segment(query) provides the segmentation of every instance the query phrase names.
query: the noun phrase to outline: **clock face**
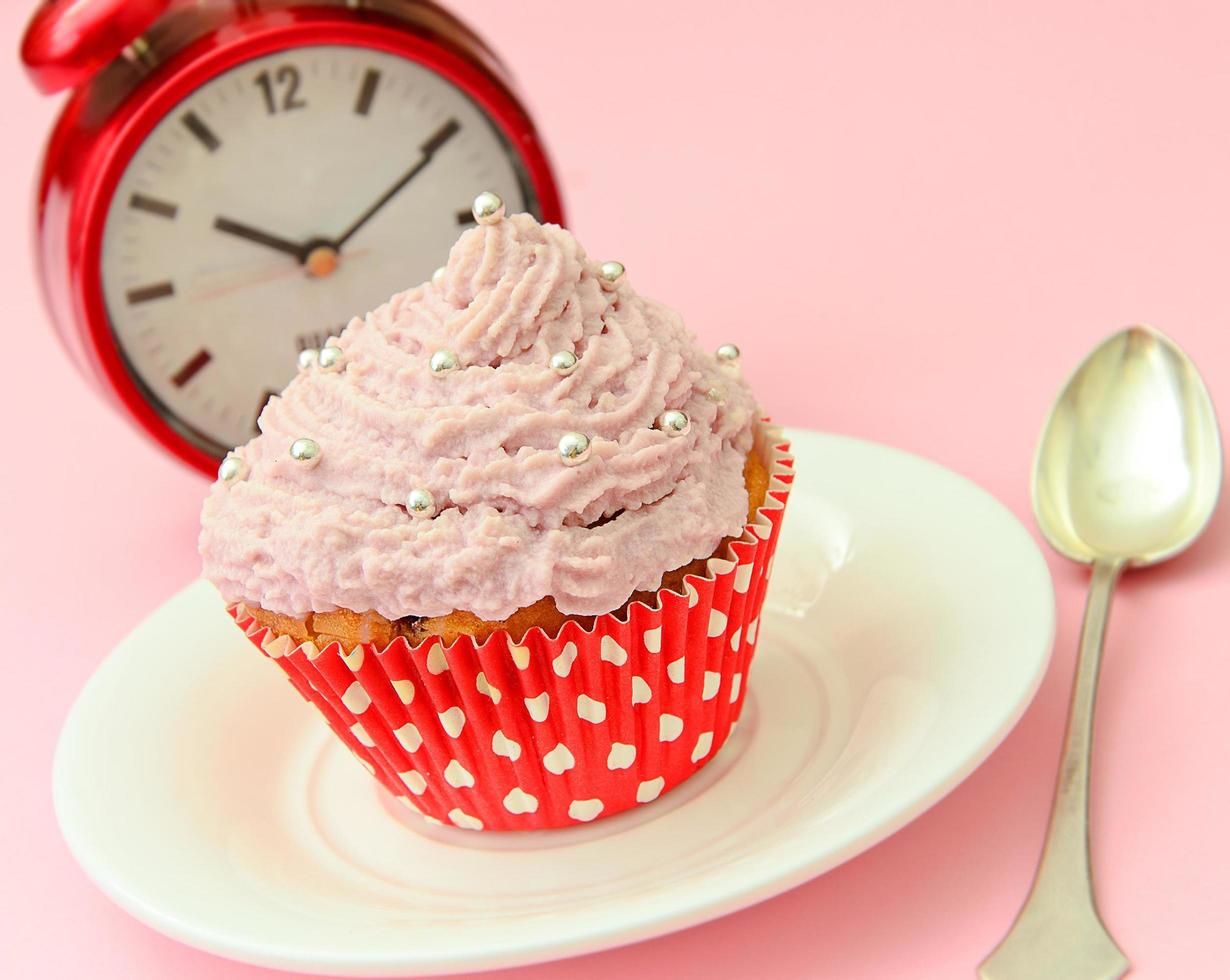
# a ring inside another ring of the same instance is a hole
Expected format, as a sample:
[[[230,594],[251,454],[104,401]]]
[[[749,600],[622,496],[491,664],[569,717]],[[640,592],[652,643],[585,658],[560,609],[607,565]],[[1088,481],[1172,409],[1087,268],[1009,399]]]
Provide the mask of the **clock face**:
[[[125,361],[139,386],[170,424],[197,445],[217,455],[250,439],[265,400],[282,389],[295,371],[298,351],[320,346],[355,314],[363,314],[397,292],[430,277],[459,233],[474,222],[469,208],[477,192],[490,189],[503,196],[509,212],[538,210],[521,162],[483,111],[455,85],[414,61],[360,46],[304,46],[246,62],[204,84],[159,122],[134,154],[109,205],[103,233],[101,279],[108,316]]]

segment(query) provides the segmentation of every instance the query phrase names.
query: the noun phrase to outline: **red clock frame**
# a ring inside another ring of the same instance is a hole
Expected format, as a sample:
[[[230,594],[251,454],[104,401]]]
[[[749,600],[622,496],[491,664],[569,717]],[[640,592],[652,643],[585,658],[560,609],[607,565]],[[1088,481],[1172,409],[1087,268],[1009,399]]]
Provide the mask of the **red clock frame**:
[[[48,144],[37,197],[36,244],[45,298],[64,344],[77,365],[108,398],[177,458],[212,476],[218,459],[194,444],[152,405],[126,366],[107,314],[101,285],[100,264],[103,228],[111,198],[133,155],[157,123],[201,85],[233,67],[260,56],[309,45],[326,44],[353,45],[399,55],[427,67],[456,85],[487,114],[523,163],[544,220],[563,223],[562,207],[549,161],[533,125],[506,82],[478,55],[388,18],[373,20],[372,13],[341,7],[275,9],[231,21],[190,42],[133,89],[113,111],[96,120],[98,96],[87,85],[73,94],[59,119]]]

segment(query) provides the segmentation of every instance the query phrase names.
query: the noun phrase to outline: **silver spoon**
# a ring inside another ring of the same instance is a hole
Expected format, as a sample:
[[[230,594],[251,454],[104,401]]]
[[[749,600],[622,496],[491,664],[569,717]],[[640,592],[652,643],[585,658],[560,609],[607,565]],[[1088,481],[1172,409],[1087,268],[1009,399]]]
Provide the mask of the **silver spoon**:
[[[1221,484],[1221,447],[1214,410],[1206,388],[1194,365],[1172,341],[1151,327],[1133,327],[1113,335],[1093,351],[1068,381],[1052,410],[1037,448],[1031,488],[1035,518],[1047,541],[1065,557],[1092,565],[1092,578],[1086,607],[1060,770],[1045,845],[1030,893],[1009,933],[978,969],[982,980],[1115,980],[1126,973],[1130,964],[1103,925],[1094,900],[1088,845],[1088,786],[1094,703],[1105,630],[1114,587],[1123,569],[1153,564],[1180,553],[1201,533],[1214,511]]]

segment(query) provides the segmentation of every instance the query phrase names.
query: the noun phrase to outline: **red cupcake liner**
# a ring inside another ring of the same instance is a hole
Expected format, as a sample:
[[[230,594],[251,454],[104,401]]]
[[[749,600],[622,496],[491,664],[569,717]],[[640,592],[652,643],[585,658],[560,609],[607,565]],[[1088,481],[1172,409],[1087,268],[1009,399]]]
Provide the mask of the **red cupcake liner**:
[[[622,613],[599,616],[589,631],[569,620],[555,637],[534,628],[516,645],[504,630],[479,643],[465,636],[446,646],[438,636],[413,647],[402,637],[382,648],[363,643],[346,652],[337,641],[322,649],[260,626],[240,603],[228,610],[251,641],[277,664],[386,789],[428,819],[471,829],[520,830],[572,826],[650,802],[690,777],[721,749],[742,709],[768,577],[793,476],[793,459],[778,427],[758,425],[756,447],[769,469],[769,486],[765,503],[722,557],[709,559],[706,576],[686,576],[682,593],[660,590],[651,604],[635,603]]]

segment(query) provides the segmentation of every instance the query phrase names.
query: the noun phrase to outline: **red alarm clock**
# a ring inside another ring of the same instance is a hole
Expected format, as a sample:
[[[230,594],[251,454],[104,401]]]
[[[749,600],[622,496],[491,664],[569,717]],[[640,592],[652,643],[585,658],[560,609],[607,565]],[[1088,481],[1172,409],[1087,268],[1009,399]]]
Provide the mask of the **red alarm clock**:
[[[294,374],[298,352],[319,346],[349,320],[439,267],[460,230],[474,221],[470,205],[479,190],[495,190],[513,211],[527,211],[546,221],[562,221],[559,195],[544,149],[502,66],[480,40],[447,11],[425,0],[54,0],[38,9],[23,40],[22,57],[35,84],[45,92],[74,88],[49,140],[38,188],[37,247],[45,295],[63,339],[79,366],[141,426],[180,458],[212,474],[224,452],[252,437],[261,408]]]

